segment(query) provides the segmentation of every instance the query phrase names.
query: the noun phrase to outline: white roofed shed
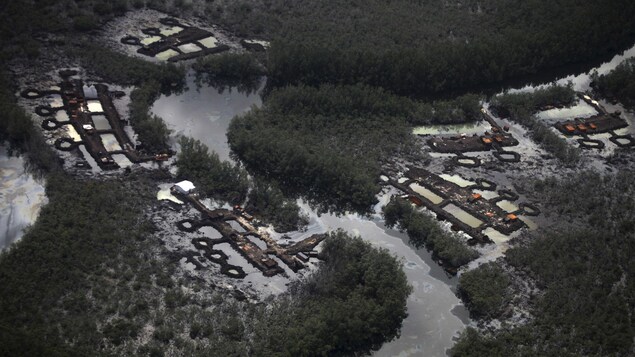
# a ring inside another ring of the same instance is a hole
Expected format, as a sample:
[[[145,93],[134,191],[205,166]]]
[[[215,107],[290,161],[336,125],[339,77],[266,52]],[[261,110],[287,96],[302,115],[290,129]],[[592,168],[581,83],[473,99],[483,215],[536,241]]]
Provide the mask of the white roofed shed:
[[[172,189],[181,194],[185,195],[191,193],[195,188],[194,184],[191,181],[185,180],[175,184],[172,188]]]

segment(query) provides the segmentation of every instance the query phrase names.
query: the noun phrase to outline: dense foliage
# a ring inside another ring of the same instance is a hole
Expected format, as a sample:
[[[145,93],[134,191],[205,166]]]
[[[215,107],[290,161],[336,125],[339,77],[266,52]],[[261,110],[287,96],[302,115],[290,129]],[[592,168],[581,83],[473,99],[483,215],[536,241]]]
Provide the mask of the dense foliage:
[[[499,315],[504,304],[508,297],[506,293],[509,282],[509,278],[499,265],[495,263],[486,263],[481,265],[477,268],[464,273],[460,277],[458,292],[466,303],[471,315],[478,317],[487,317],[491,318]]]
[[[159,117],[155,115],[151,115],[149,112],[152,105],[159,95],[159,86],[158,82],[152,81],[148,81],[141,86],[133,90],[130,96],[129,113],[129,120],[139,138],[144,149],[153,152],[167,151],[169,147],[168,143],[170,131],[164,121]]]
[[[105,80],[124,85],[133,85],[138,86],[150,81],[158,83],[157,91],[164,93],[168,93],[172,91],[177,91],[183,88],[185,81],[185,69],[177,66],[171,63],[152,63],[142,59],[127,56],[104,47],[88,43],[81,42],[81,47],[78,49],[69,48],[68,54],[75,56],[81,60],[83,67],[87,68]]]
[[[447,232],[442,229],[436,219],[429,215],[415,209],[409,201],[394,196],[389,203],[383,208],[383,212],[386,224],[389,227],[397,226],[401,229],[407,232],[411,244],[418,248],[425,247],[433,252],[433,256],[439,259],[452,268],[457,268],[473,260],[478,257],[478,253],[474,250],[466,246],[466,242],[460,238],[457,234]]]
[[[296,202],[286,197],[275,184],[261,178],[249,179],[248,174],[243,168],[226,161],[221,161],[216,153],[211,151],[200,141],[185,137],[179,139],[180,151],[177,157],[176,165],[178,169],[176,177],[193,181],[197,187],[204,195],[233,204],[242,204],[247,198],[246,208],[249,213],[264,220],[265,222],[273,224],[277,231],[284,232],[297,229],[306,224],[306,220],[300,213],[300,209]]]
[[[344,87],[327,86],[319,88],[301,87],[290,87],[272,92],[264,106],[232,121],[228,133],[228,140],[232,149],[241,158],[248,168],[267,178],[277,181],[284,189],[303,195],[313,204],[324,210],[346,210],[367,211],[376,200],[374,195],[380,190],[376,180],[379,175],[380,164],[394,155],[411,151],[412,137],[404,116],[408,116],[416,106],[406,100],[409,106],[401,106],[404,99],[393,96],[382,97],[380,90],[362,86]]]
[[[275,354],[292,356],[311,355],[316,351],[333,355],[345,355],[374,348],[398,335],[401,322],[406,315],[406,299],[410,292],[400,263],[385,251],[377,249],[357,238],[348,238],[342,232],[333,234],[324,244],[323,254],[327,260],[314,275],[296,284],[292,291],[266,304],[237,303],[229,294],[201,284],[198,279],[178,278],[176,272],[180,255],[168,252],[156,241],[156,227],[143,216],[148,203],[154,201],[154,175],[133,173],[124,181],[79,180],[66,175],[49,175],[47,186],[49,204],[43,208],[38,220],[19,242],[0,254],[0,355],[48,356],[113,355],[161,356],[165,354],[181,354],[191,356],[270,356]]]
[[[0,111],[2,114],[0,117],[0,143],[4,143],[8,144],[8,151],[12,154],[25,154],[27,158],[26,164],[31,171],[38,174],[43,174],[58,170],[61,166],[57,156],[45,141],[40,131],[36,128],[32,119],[16,102],[13,92],[11,91],[12,87],[7,80],[3,73],[0,73]]]
[[[635,108],[635,59],[631,58],[622,62],[613,70],[607,74],[599,75],[596,72],[592,74],[592,82],[595,91],[603,97],[617,100],[628,108]]]
[[[99,334],[100,317],[117,313],[132,319],[135,315],[148,314],[149,301],[132,290],[128,285],[133,280],[140,282],[142,278],[150,279],[151,274],[159,274],[165,269],[157,265],[159,260],[138,260],[136,248],[152,228],[140,218],[140,200],[142,193],[120,188],[119,182],[77,181],[67,176],[56,174],[47,177],[47,194],[50,202],[43,207],[38,220],[27,232],[20,242],[0,255],[0,283],[3,287],[0,300],[0,326],[11,326],[14,331],[11,335],[2,334],[6,339],[0,345],[10,344],[12,336],[28,335],[35,336],[48,348],[58,349],[66,345],[64,341],[74,341],[74,345],[78,347],[74,354],[92,354],[103,338]],[[138,331],[139,327],[133,323],[126,331]]]
[[[202,57],[198,58],[192,67],[197,73],[199,78],[208,84],[218,88],[231,87],[236,87],[240,90],[250,91],[257,88],[260,84],[261,78],[265,73],[265,70],[253,54],[223,53],[218,55]]]
[[[562,180],[550,179],[537,182],[534,187],[546,206],[553,207],[556,214],[570,218],[561,222],[561,229],[537,236],[528,245],[515,248],[508,252],[508,261],[517,269],[527,272],[543,291],[532,308],[534,320],[526,326],[509,330],[504,329],[491,337],[484,337],[473,331],[466,333],[454,349],[454,356],[531,355],[594,356],[624,356],[632,354],[635,334],[633,319],[635,295],[635,261],[631,258],[635,251],[635,174],[631,171],[624,171],[613,175],[603,176],[596,173],[586,173]],[[576,224],[573,230],[567,223],[568,219],[573,219]]]
[[[569,105],[573,103],[575,99],[575,94],[572,88],[571,83],[567,86],[561,86],[555,85],[550,87],[538,89],[531,93],[508,93],[494,97],[491,102],[492,107],[500,115],[508,116],[513,120],[525,126],[529,131],[532,139],[538,143],[548,152],[554,156],[564,164],[573,165],[580,159],[580,150],[567,144],[566,140],[544,123],[536,118],[533,114],[540,108],[546,105]]]
[[[274,38],[269,57],[270,79],[278,86],[302,83],[313,85],[328,83],[352,84],[360,82],[382,87],[403,95],[419,95],[442,91],[479,87],[513,77],[535,74],[542,70],[587,61],[611,54],[617,49],[632,45],[635,33],[631,20],[635,14],[635,3],[621,0],[602,1],[598,0],[587,1],[567,0],[557,2],[500,0],[447,2],[397,0],[391,1],[372,0],[363,2],[340,0],[326,2],[318,1],[251,0],[231,1],[222,1],[225,6],[208,6],[208,16],[236,30]]]
[[[246,197],[249,184],[247,172],[240,167],[229,162],[220,160],[217,153],[209,151],[208,147],[197,140],[186,137],[181,137],[179,141],[180,151],[177,157],[176,165],[178,169],[177,174],[177,178],[190,180],[196,184],[199,190],[208,196],[235,204],[242,203]]]
[[[256,330],[254,356],[346,356],[378,349],[382,343],[399,336],[401,322],[406,316],[406,302],[411,290],[400,263],[385,250],[378,250],[360,238],[351,238],[339,230],[328,237],[321,253],[326,261],[317,272],[292,288],[291,292],[273,303],[262,324]]]
[[[248,194],[248,199],[245,208],[249,213],[263,218],[267,223],[271,223],[277,232],[284,232],[296,230],[308,223],[308,219],[300,214],[300,208],[296,202],[288,199],[283,193],[277,185],[259,178],[255,178],[251,183],[251,188]]]

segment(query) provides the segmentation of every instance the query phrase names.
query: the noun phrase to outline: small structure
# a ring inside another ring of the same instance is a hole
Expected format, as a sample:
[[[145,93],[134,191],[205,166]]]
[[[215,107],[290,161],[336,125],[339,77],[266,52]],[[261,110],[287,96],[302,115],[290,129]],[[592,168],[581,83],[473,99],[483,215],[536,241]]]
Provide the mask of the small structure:
[[[408,195],[408,198],[410,202],[419,207],[423,205],[423,201],[417,197],[412,195]]]
[[[187,195],[192,192],[195,188],[194,184],[191,181],[185,180],[174,185],[171,189],[172,191],[183,195]]]
[[[303,262],[307,262],[309,261],[309,257],[304,253],[303,252],[299,252],[296,256],[298,258]]]
[[[515,214],[511,213],[509,214],[505,217],[505,221],[509,221],[512,222],[517,220],[518,218]]]
[[[468,201],[471,203],[475,202],[480,199],[482,198],[481,194],[477,193],[473,193],[469,199]]]
[[[155,161],[167,161],[169,159],[169,155],[165,153],[160,153],[162,154],[156,154],[154,158]]]
[[[93,133],[95,129],[94,128],[92,125],[88,124],[84,124],[83,126],[82,124],[82,128],[88,133]]]

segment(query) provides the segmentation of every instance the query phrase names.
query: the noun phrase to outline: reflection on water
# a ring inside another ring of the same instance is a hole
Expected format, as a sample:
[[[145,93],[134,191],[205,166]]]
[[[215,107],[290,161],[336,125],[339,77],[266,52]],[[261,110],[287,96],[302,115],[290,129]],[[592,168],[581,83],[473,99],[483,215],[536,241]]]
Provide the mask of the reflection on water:
[[[151,37],[142,38],[140,42],[144,45],[148,45],[155,42],[159,41],[162,38],[158,36],[149,36]]]
[[[112,157],[115,162],[120,168],[124,168],[132,166],[133,164],[128,158],[126,155],[122,154],[114,154],[116,155],[112,155]]]
[[[70,120],[66,111],[62,110],[58,110],[55,114],[55,119],[59,122],[69,122]]]
[[[443,207],[443,209],[461,221],[473,228],[479,227],[483,222],[464,210],[454,204],[450,204]]]
[[[180,32],[184,29],[183,28],[178,26],[174,26],[172,27],[164,28],[160,30],[160,33],[166,37]]]
[[[527,216],[521,215],[519,215],[518,218],[525,223],[530,231],[536,230],[538,227],[538,226],[532,219]]]
[[[122,150],[121,146],[119,144],[116,138],[113,134],[104,134],[100,135],[102,142],[107,151],[109,152]]]
[[[412,183],[411,185],[410,183],[410,188],[415,192],[426,198],[434,204],[438,204],[442,202],[443,198],[426,188],[422,186],[417,183]]]
[[[81,137],[76,130],[73,125],[67,125],[63,127],[67,130],[66,131],[67,137],[71,138],[74,142],[78,142],[82,141]]]
[[[212,36],[211,36],[198,41],[199,43],[208,48],[212,48],[217,46],[217,40]]]
[[[93,122],[94,126],[96,130],[108,130],[112,129],[108,120],[105,116],[101,115],[93,115],[91,118]]]
[[[430,253],[423,250],[416,250],[407,244],[408,239],[405,234],[385,227],[379,213],[375,214],[371,220],[352,214],[338,216],[327,214],[319,216],[305,204],[300,201],[299,203],[304,213],[308,215],[310,221],[306,231],[287,233],[291,241],[297,241],[314,234],[341,229],[353,235],[358,235],[375,246],[386,249],[404,263],[404,271],[409,283],[414,289],[407,301],[408,316],[403,322],[400,337],[383,345],[380,350],[374,353],[375,356],[445,356],[447,348],[453,346],[453,338],[465,328],[465,323],[452,312],[461,310],[462,305],[451,289],[452,282],[442,273],[439,279],[433,277],[433,271],[442,270],[431,260]],[[390,195],[379,196],[380,203],[375,207],[375,212],[381,211],[381,205],[386,203]],[[280,239],[281,234],[270,231],[272,237]],[[466,315],[461,317],[467,319]]]
[[[455,175],[441,174],[440,177],[447,181],[452,182],[456,184],[461,187],[466,187],[471,186],[476,184],[476,182],[471,181],[464,179],[458,175]]]
[[[499,196],[495,191],[474,190],[473,190],[474,193],[478,193],[479,194],[485,199],[489,200],[495,198]]]
[[[167,50],[159,53],[154,57],[160,60],[164,60],[164,61],[179,54],[179,53],[172,49],[169,49]]]
[[[511,202],[507,200],[502,200],[498,202],[497,201],[496,205],[507,212],[514,212],[518,210],[519,208],[518,206]]]
[[[483,134],[487,129],[489,125],[485,122],[476,122],[472,123],[455,124],[441,125],[428,125],[416,127],[413,130],[413,134],[418,135],[428,135],[451,134]]]
[[[219,239],[223,237],[221,233],[219,231],[212,227],[208,226],[204,226],[198,229],[198,231],[202,233],[206,238],[215,239]]]
[[[598,114],[594,107],[588,104],[584,101],[580,100],[578,104],[569,108],[554,109],[543,111],[537,114],[537,117],[544,120],[549,123],[555,123],[559,121],[567,119],[592,117],[591,116]]]
[[[606,74],[612,70],[625,59],[635,56],[635,45],[621,54],[615,55],[610,61],[603,63],[597,67],[591,69],[584,73],[578,74],[574,74],[563,77],[555,81],[558,85],[567,85],[570,81],[573,85],[573,89],[577,91],[585,91],[590,89],[589,85],[591,81],[590,75],[593,71],[597,71],[599,75]],[[554,81],[551,79],[540,84],[532,85],[533,84],[527,85],[513,89],[511,88],[507,88],[510,93],[522,91],[525,92],[552,85]]]
[[[185,44],[178,46],[179,50],[180,50],[184,53],[190,53],[197,52],[202,50],[202,48],[201,48],[195,44],[191,43],[187,43],[189,44]]]
[[[9,157],[5,147],[0,145],[0,251],[6,248],[12,243],[20,239],[23,233],[23,229],[34,223],[40,211],[41,207],[48,202],[43,184],[39,183],[30,175],[24,172],[24,162],[22,158],[13,157]]]
[[[458,162],[462,164],[471,165],[476,163],[475,159],[467,158],[460,158],[462,159],[458,159]]]
[[[91,112],[95,113],[98,112],[103,112],[103,109],[101,104],[99,100],[88,100],[87,103],[88,111]]]
[[[173,135],[184,135],[199,140],[218,154],[221,160],[229,160],[229,147],[227,143],[226,132],[232,118],[237,115],[243,114],[255,106],[260,106],[262,102],[259,94],[239,92],[235,87],[224,91],[208,86],[197,87],[194,73],[190,72],[187,77],[187,90],[179,94],[163,95],[156,101],[151,109],[152,113],[164,119],[169,129],[173,130]],[[260,87],[264,87],[264,80]]]

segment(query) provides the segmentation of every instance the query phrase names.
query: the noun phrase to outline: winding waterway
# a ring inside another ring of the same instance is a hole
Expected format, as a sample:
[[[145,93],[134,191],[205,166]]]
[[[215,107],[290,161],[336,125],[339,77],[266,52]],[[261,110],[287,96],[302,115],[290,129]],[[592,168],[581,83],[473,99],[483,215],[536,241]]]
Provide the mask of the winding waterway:
[[[413,291],[408,300],[408,317],[404,320],[400,338],[385,344],[375,355],[380,356],[443,356],[453,343],[453,338],[465,328],[467,312],[452,290],[457,279],[449,279],[440,267],[432,261],[430,254],[424,250],[417,250],[407,244],[407,237],[402,233],[385,227],[379,213],[367,218],[352,214],[340,216],[330,215],[318,215],[308,206],[302,203],[302,208],[311,219],[306,231],[288,235],[293,239],[301,239],[310,235],[337,229],[342,229],[352,234],[359,235],[376,246],[385,248],[392,254],[404,262],[404,270],[409,282],[413,287]],[[204,143],[212,150],[218,153],[221,159],[228,159],[230,150],[227,143],[226,134],[229,123],[234,116],[244,113],[252,107],[261,105],[260,95],[243,93],[234,88],[223,91],[210,87],[197,87],[194,76],[190,73],[188,77],[188,90],[178,95],[162,96],[155,102],[152,109],[153,113],[164,118],[169,128],[173,130],[173,139],[178,135],[190,136]],[[384,205],[391,195],[386,194],[379,196]],[[382,202],[375,209],[380,210]]]
[[[357,234],[373,244],[386,249],[404,262],[404,269],[408,279],[414,290],[408,301],[408,317],[404,320],[401,337],[384,345],[375,355],[380,356],[443,356],[453,344],[453,340],[465,327],[469,321],[460,300],[452,293],[457,279],[449,279],[438,265],[433,262],[428,252],[415,249],[407,244],[407,237],[402,233],[385,227],[378,211],[390,195],[384,191],[373,216],[369,218],[349,214],[340,216],[328,215],[319,216],[306,205],[302,205],[303,210],[311,217],[307,231],[290,234],[291,239],[300,239],[311,234],[337,229],[342,229],[353,234]],[[178,95],[162,96],[155,102],[152,111],[163,118],[174,133],[191,137],[201,141],[218,154],[221,159],[229,159],[229,149],[225,133],[233,116],[244,113],[252,107],[261,105],[260,95],[240,92],[235,88],[224,91],[204,86],[197,89],[193,74],[188,73],[188,90]],[[588,90],[590,71],[583,74],[561,78],[558,83],[573,81],[575,90]],[[600,74],[607,73],[623,59],[635,55],[635,47],[596,68]],[[518,88],[510,91],[531,91],[541,85]],[[450,129],[434,127],[435,132]],[[454,130],[464,130],[477,128],[450,128]]]

